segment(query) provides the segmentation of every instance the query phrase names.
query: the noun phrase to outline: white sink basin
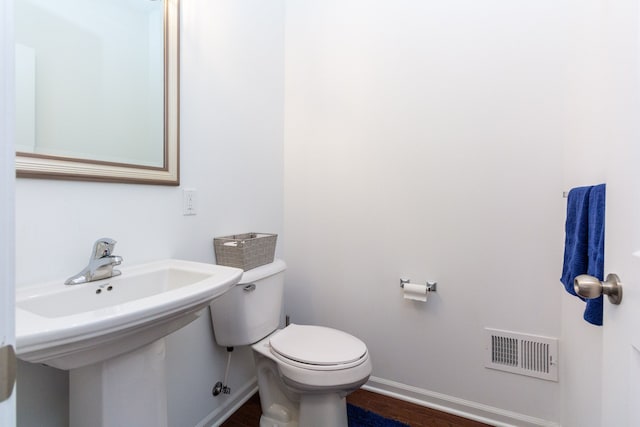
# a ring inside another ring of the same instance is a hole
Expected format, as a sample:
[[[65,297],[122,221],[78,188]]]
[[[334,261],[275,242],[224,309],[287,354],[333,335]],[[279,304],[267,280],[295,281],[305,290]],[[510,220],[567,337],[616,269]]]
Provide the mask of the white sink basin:
[[[210,302],[231,288],[241,278],[242,270],[234,268],[209,264],[175,260],[166,260],[122,269],[122,275],[113,278],[77,285],[67,286],[63,284],[64,280],[18,289],[16,305],[16,336],[18,357],[29,362],[42,363],[61,369],[70,370],[103,361],[137,349],[165,336],[196,319]]]

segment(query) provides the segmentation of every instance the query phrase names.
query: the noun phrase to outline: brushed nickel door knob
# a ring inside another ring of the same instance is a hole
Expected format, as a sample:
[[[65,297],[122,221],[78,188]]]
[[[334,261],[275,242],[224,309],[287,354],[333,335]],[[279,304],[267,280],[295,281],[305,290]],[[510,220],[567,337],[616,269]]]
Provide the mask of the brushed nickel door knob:
[[[579,275],[574,280],[574,289],[577,294],[585,298],[590,299],[596,298],[603,294],[608,296],[609,301],[613,304],[618,305],[622,299],[622,285],[619,278],[616,274],[608,274],[605,281],[601,281],[595,277],[588,275]]]

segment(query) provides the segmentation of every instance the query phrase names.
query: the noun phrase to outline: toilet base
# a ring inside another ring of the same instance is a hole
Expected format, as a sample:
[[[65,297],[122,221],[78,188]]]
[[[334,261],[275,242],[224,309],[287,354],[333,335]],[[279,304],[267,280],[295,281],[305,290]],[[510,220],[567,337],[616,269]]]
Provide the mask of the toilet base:
[[[262,415],[260,419],[260,423],[259,427],[299,427],[299,425],[297,421],[292,421],[283,423],[283,422],[274,419],[264,415]]]
[[[285,422],[280,419],[276,419],[264,414],[260,417],[260,427],[297,427],[301,426],[310,427],[324,427],[328,426],[337,427],[347,427],[348,423],[346,407],[346,399],[338,393],[332,393],[328,394],[318,394],[302,395],[299,404],[299,412],[298,419]],[[270,407],[272,412],[274,407]]]
[[[347,427],[348,423],[347,418],[346,403],[346,399],[338,393],[333,393],[329,394],[314,394],[302,395],[300,403],[300,425],[315,427],[333,426],[338,427]]]

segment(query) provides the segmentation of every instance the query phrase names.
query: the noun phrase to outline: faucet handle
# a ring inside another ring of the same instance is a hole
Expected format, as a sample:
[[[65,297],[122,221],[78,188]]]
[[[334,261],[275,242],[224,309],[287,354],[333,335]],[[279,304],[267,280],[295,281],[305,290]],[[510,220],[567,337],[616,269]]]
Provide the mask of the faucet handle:
[[[110,238],[101,238],[94,243],[92,259],[97,259],[109,256],[111,256],[116,243],[116,241]]]

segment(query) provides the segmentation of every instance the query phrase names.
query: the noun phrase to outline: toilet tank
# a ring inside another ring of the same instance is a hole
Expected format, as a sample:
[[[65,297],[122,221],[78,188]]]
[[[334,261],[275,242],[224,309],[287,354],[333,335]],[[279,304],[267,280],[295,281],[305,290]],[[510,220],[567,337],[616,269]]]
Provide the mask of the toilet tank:
[[[215,338],[218,345],[228,347],[253,344],[277,329],[280,323],[284,283],[284,273],[287,265],[281,260],[277,259],[273,262],[244,272],[238,284],[210,304],[211,317]]]

